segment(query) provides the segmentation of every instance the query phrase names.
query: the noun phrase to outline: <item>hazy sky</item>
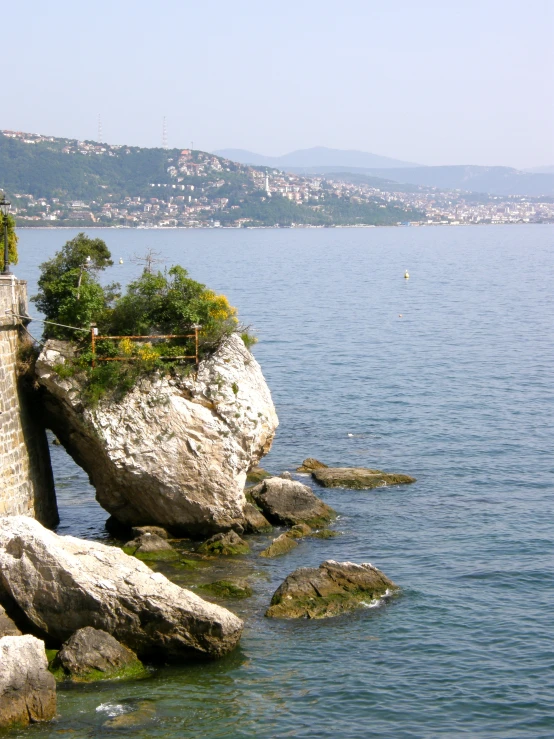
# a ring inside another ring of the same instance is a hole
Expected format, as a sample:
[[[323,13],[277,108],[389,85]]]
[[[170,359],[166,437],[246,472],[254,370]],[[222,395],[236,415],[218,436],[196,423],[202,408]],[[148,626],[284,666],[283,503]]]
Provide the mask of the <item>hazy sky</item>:
[[[232,146],[275,155],[314,145],[363,150],[426,164],[501,164],[522,167],[554,165],[554,0],[281,0],[275,3],[252,0],[149,0],[94,0],[34,0],[3,4],[0,47],[3,64],[0,128],[96,140],[99,112],[106,142],[161,146],[163,116],[167,116],[168,144],[210,150]]]

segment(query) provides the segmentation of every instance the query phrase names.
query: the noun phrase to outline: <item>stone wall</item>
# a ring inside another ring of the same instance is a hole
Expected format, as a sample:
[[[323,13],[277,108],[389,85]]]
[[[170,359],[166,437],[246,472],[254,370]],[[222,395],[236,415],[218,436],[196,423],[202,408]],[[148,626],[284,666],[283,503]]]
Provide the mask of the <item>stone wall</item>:
[[[58,518],[49,451],[45,432],[40,422],[36,401],[31,390],[27,389],[18,381],[16,365],[18,352],[24,332],[20,327],[20,321],[5,313],[11,310],[22,315],[27,315],[27,289],[26,282],[0,275],[0,515],[28,515],[36,518],[45,525],[52,526],[57,523]]]

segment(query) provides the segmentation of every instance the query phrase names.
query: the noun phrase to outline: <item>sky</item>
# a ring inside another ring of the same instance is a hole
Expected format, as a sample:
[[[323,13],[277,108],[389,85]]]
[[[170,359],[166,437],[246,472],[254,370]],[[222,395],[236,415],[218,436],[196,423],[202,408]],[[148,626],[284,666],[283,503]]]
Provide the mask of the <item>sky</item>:
[[[3,5],[1,21],[2,88],[0,128],[83,139],[97,139],[99,114],[104,142],[160,147],[165,115],[168,146],[203,149],[242,148],[272,156],[315,146],[366,151],[426,165],[457,164],[503,165],[521,168],[554,165],[554,0],[281,0],[277,3],[254,0],[149,0],[97,0],[93,3],[64,0],[34,0]]]

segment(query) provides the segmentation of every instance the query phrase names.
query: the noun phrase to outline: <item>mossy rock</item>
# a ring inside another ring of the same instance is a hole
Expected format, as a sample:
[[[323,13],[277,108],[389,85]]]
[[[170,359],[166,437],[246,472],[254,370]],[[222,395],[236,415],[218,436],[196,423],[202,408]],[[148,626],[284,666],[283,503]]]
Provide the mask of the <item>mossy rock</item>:
[[[274,618],[304,618],[317,619],[336,616],[360,607],[397,590],[397,586],[380,571],[368,563],[359,565],[349,562],[337,562],[330,560],[321,564],[319,568],[301,568],[290,574],[274,593],[270,606],[265,615]]]
[[[138,702],[131,710],[109,719],[103,723],[102,728],[112,730],[130,730],[139,728],[143,725],[150,723],[156,718],[156,707],[154,702],[149,700],[143,700]]]
[[[315,531],[311,535],[312,538],[327,539],[333,538],[339,535],[339,532],[329,529],[326,528]]]
[[[347,468],[338,467],[334,468],[316,469],[311,471],[313,478],[321,485],[325,487],[338,487],[361,490],[403,484],[408,484],[416,482],[415,478],[403,474],[387,473],[379,470],[364,468]]]
[[[173,550],[164,550],[148,552],[142,552],[133,547],[122,547],[122,550],[127,554],[145,562],[174,561],[179,560],[179,555],[177,551]]]
[[[229,532],[217,534],[204,542],[197,550],[199,553],[226,556],[233,556],[247,554],[250,550],[249,546],[239,535],[232,531]]]
[[[305,523],[301,523],[293,526],[286,534],[289,537],[295,539],[299,539],[303,538],[312,534],[312,528]]]
[[[314,458],[308,458],[303,461],[301,466],[296,469],[297,472],[302,473],[310,473],[315,470],[328,468],[326,467],[328,466]]]
[[[214,582],[205,584],[198,586],[198,590],[202,592],[216,597],[227,598],[244,598],[251,597],[253,593],[249,585],[243,581],[238,581],[220,580]]]
[[[297,541],[286,534],[282,534],[274,540],[268,547],[260,553],[260,556],[266,558],[272,558],[286,554],[298,546]]]

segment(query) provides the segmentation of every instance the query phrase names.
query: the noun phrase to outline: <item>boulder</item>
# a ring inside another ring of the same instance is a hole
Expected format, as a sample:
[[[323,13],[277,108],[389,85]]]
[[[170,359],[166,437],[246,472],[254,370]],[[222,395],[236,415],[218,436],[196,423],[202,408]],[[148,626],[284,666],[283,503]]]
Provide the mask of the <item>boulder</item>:
[[[246,502],[243,510],[243,514],[245,519],[245,533],[260,533],[271,529],[272,527],[268,520],[266,519],[258,508],[249,502]]]
[[[310,473],[318,469],[324,469],[328,466],[314,458],[306,458],[300,467],[298,467],[296,471],[302,473]]]
[[[32,722],[50,721],[56,714],[56,685],[54,677],[49,671],[44,642],[31,635],[23,636],[5,636],[0,639],[0,728],[21,725],[25,726]]]
[[[282,479],[291,480],[293,479],[291,473],[288,471],[284,471],[278,476]]]
[[[117,548],[68,536],[59,536],[41,526],[37,521],[23,516],[0,517],[0,589],[20,608],[36,629],[48,635],[50,641],[61,644],[80,628],[89,626],[106,631],[141,656],[180,658],[189,656],[193,653],[218,657],[232,650],[239,641],[243,622],[228,610],[204,601],[196,595],[172,583],[160,573],[155,573],[145,564]]]
[[[164,528],[157,526],[149,525],[151,526],[144,526],[132,527],[132,532],[133,536],[137,538],[145,534],[149,534],[154,535],[163,539],[169,539],[169,534]]]
[[[266,558],[271,558],[285,554],[298,546],[297,542],[287,534],[282,534],[273,540],[269,547],[268,547],[260,553],[260,556]]]
[[[265,615],[274,618],[324,618],[338,615],[380,598],[397,589],[396,585],[381,572],[370,564],[356,564],[349,562],[337,562],[330,560],[322,563],[318,568],[300,568],[287,577],[274,594],[270,606]]]
[[[96,679],[102,679],[128,677],[134,677],[147,674],[134,652],[118,642],[115,638],[105,631],[89,627],[85,627],[76,631],[62,646],[55,658],[52,665],[54,669],[61,668],[70,679],[77,681],[88,681]]]
[[[22,632],[18,628],[15,623],[8,615],[2,605],[0,605],[0,637],[9,636],[20,636]]]
[[[106,720],[102,725],[103,729],[123,731],[134,731],[150,724],[156,719],[156,705],[154,701],[148,700],[133,701],[123,701],[124,712]]]
[[[198,552],[205,554],[226,555],[224,556],[247,554],[250,550],[249,545],[234,531],[217,534],[213,536],[198,547]]]
[[[282,525],[292,526],[304,522],[310,526],[317,526],[329,522],[334,515],[334,511],[316,496],[309,487],[299,482],[277,478],[271,478],[248,490],[250,495],[270,522]]]
[[[416,482],[415,478],[403,474],[389,473],[378,470],[363,468],[347,468],[338,467],[332,468],[316,469],[312,471],[313,478],[321,485],[325,487],[339,487],[355,489],[370,489],[378,487],[383,487],[391,485],[404,484]]]
[[[200,537],[233,528],[240,532],[244,527],[245,483],[247,474],[270,448],[278,422],[271,396],[259,365],[237,333],[224,340],[211,357],[201,361],[197,372],[175,376],[156,372],[143,376],[124,397],[104,396],[94,408],[83,402],[86,380],[83,375],[61,376],[56,370],[71,359],[71,344],[52,340],[47,342],[36,363],[36,377],[41,388],[45,420],[74,459],[88,474],[100,504],[121,522],[129,526],[158,525],[173,531]]]

